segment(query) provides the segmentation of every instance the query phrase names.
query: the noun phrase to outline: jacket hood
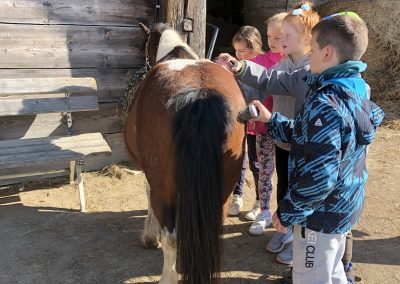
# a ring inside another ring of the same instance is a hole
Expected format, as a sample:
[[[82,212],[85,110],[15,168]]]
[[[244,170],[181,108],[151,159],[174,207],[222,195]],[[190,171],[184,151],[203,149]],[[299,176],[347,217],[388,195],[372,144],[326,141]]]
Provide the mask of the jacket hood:
[[[351,113],[354,119],[356,130],[356,135],[357,143],[363,145],[368,145],[373,141],[377,128],[382,122],[384,117],[384,113],[381,108],[371,101],[369,99],[368,91],[366,82],[361,77],[360,72],[364,71],[366,67],[366,64],[359,61],[350,61],[330,69],[319,75],[310,75],[306,80],[312,89],[316,90],[331,86],[337,91],[338,96],[345,104]]]
[[[349,108],[354,110],[353,115],[356,128],[356,137],[358,144],[365,145],[370,144],[373,140],[378,126],[380,126],[384,117],[384,113],[380,107],[368,99],[367,90],[365,82],[362,78],[347,78],[340,80],[329,80],[334,84],[340,85],[345,89],[341,96]]]

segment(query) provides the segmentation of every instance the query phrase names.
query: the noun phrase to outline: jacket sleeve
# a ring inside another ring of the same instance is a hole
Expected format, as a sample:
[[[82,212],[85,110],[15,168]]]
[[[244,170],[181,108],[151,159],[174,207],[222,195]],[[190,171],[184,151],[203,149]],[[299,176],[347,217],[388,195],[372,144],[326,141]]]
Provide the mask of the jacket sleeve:
[[[261,89],[255,88],[244,83],[245,82],[238,81],[239,85],[246,103],[247,104],[254,100],[261,100],[259,99],[265,95],[259,90]]]
[[[282,224],[287,227],[304,222],[308,216],[314,213],[315,209],[328,198],[334,188],[338,177],[341,160],[341,130],[343,126],[343,121],[338,110],[333,106],[328,103],[329,99],[315,98],[315,99],[305,115],[302,122],[295,126],[296,132],[301,131],[305,140],[304,147],[304,151],[296,151],[292,144],[292,157],[290,163],[291,170],[289,180],[289,188],[285,197],[280,201],[277,212]]]
[[[298,89],[309,89],[303,79],[309,72],[309,67],[307,66],[290,73],[273,69],[266,69],[262,66],[250,61],[242,61],[243,65],[239,72],[236,75],[239,81],[249,86],[260,90],[257,100],[263,101],[269,95],[279,95],[296,97],[299,93],[304,95],[305,91],[303,92]]]
[[[289,119],[277,112],[273,112],[271,118],[267,124],[267,127],[269,135],[277,142],[290,143],[292,142],[292,137],[294,121],[291,119]]]

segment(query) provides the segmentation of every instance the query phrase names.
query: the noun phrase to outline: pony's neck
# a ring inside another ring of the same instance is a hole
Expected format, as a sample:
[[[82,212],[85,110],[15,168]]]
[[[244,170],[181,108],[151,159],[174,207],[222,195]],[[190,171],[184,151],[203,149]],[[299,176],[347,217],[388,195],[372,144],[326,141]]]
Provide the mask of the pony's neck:
[[[184,42],[182,40],[177,32],[173,30],[165,30],[162,34],[160,40],[158,50],[157,49],[156,62],[157,62],[163,58],[171,52],[175,47],[180,46],[184,48],[189,54],[194,59],[199,59],[198,55]]]

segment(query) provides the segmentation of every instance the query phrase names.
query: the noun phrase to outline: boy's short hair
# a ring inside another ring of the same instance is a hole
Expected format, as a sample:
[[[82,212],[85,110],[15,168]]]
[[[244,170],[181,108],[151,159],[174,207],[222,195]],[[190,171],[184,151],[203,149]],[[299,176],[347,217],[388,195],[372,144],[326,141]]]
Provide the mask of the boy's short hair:
[[[269,26],[267,25],[274,24],[280,26],[287,15],[287,12],[283,12],[275,14],[266,20],[265,19],[265,24],[267,28]]]
[[[364,21],[360,17],[345,15],[341,16],[339,15],[322,21],[315,26],[312,31],[316,41],[321,49],[331,44],[336,50],[338,54],[338,57],[340,64],[349,60],[359,60],[366,51],[368,44],[368,29]]]

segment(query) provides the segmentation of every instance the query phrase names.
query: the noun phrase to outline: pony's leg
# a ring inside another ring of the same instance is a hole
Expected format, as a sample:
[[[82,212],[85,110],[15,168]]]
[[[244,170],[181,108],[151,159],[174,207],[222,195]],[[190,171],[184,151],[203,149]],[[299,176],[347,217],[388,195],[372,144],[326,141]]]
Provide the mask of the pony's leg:
[[[179,277],[175,267],[176,263],[177,254],[176,239],[176,234],[175,230],[171,235],[165,227],[162,234],[161,239],[162,248],[164,257],[163,268],[161,279],[159,283],[162,284],[173,284],[178,283]]]
[[[150,197],[150,186],[151,185],[147,184],[146,189],[148,200],[148,214],[146,218],[143,232],[141,238],[142,246],[145,248],[157,248],[159,245],[160,232],[161,230],[159,223],[155,215],[151,206]]]

